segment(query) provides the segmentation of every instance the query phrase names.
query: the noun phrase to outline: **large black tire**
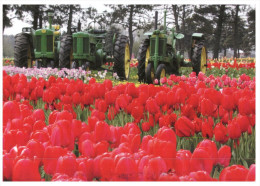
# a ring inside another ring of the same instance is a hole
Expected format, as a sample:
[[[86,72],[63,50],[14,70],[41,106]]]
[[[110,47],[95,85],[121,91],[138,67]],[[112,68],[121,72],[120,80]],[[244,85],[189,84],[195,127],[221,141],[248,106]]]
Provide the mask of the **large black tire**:
[[[159,64],[159,66],[157,68],[155,75],[155,79],[159,80],[158,81],[159,86],[160,84],[160,79],[164,77],[166,77],[166,68],[165,64]]]
[[[202,71],[205,66],[206,69],[207,61],[207,53],[205,45],[204,47],[204,42],[202,41],[197,44],[195,44],[194,48],[193,48],[191,61],[192,63],[193,71],[197,73],[195,74],[198,75],[200,71]]]
[[[146,65],[145,67],[146,53],[150,43],[149,39],[145,39],[141,44],[139,48],[137,60],[138,60],[138,81],[141,82],[145,82],[145,73]]]
[[[32,62],[34,57],[33,54],[33,49],[32,40],[30,35],[25,33],[20,33],[15,36],[14,53],[14,62],[15,66],[20,67],[32,67]]]
[[[60,45],[59,60],[59,64],[60,68],[66,68],[70,69],[72,65],[72,61],[73,43],[72,36],[70,35],[65,35],[61,37]]]
[[[128,37],[124,35],[119,35],[116,40],[115,44],[114,53],[114,70],[117,74],[119,76],[120,80],[126,80],[129,78],[130,70],[130,57],[129,42]],[[128,59],[126,65],[126,58]],[[126,72],[126,69],[128,69],[128,72]],[[128,53],[127,50],[127,46],[128,48]],[[129,66],[124,66],[127,65]]]
[[[172,74],[179,75],[179,71],[180,65],[178,61],[177,56],[174,52],[172,46],[172,45],[167,44],[167,54],[169,57],[173,57],[172,64],[173,62],[173,67],[171,68],[170,64],[169,66],[168,64],[169,68],[166,68],[167,72],[167,73]]]
[[[149,84],[153,84],[155,79],[155,71],[152,63],[149,63],[146,68],[145,75],[146,83]]]
[[[118,29],[114,27],[113,27],[111,28],[110,28],[106,34],[105,40],[105,44],[104,49],[106,53],[107,51],[108,55],[112,55],[113,53],[113,38],[115,33],[117,37],[118,36],[120,32],[120,29]]]

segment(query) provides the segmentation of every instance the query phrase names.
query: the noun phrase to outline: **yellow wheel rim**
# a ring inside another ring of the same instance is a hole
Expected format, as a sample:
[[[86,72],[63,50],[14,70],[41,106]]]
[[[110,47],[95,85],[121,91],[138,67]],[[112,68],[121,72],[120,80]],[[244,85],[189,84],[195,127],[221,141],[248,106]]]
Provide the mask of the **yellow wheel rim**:
[[[28,52],[27,56],[28,56],[27,60],[27,64],[28,68],[32,68],[32,63],[31,50],[29,45],[28,48]]]
[[[130,45],[126,44],[125,49],[125,58],[124,62],[125,72],[125,76],[127,80],[129,78],[130,68],[130,53],[129,46]]]
[[[206,58],[206,51],[205,47],[202,48],[201,57],[201,72],[206,73],[206,61],[207,63]]]
[[[145,62],[145,70],[147,66],[149,61],[150,55],[150,51],[148,46],[146,53]]]
[[[165,69],[162,69],[160,76],[160,78],[164,78],[166,76],[166,72]]]

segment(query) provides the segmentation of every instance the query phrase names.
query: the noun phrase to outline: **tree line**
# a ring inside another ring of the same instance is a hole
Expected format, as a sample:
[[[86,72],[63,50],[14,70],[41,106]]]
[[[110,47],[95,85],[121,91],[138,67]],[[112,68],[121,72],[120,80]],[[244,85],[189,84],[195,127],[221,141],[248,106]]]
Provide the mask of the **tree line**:
[[[107,28],[114,27],[121,28],[121,31],[129,36],[130,46],[130,50],[137,55],[140,40],[144,38],[143,33],[149,30],[153,29],[154,21],[154,14],[155,10],[162,12],[167,9],[167,24],[170,27],[174,26],[178,33],[182,33],[186,36],[181,42],[177,43],[177,49],[182,53],[189,51],[191,43],[191,35],[195,32],[205,33],[207,49],[213,52],[213,58],[218,58],[220,51],[224,52],[225,57],[228,49],[233,49],[233,57],[240,57],[239,51],[243,50],[245,55],[249,55],[252,50],[255,50],[255,8],[248,5],[160,5],[136,5],[132,4],[116,5],[106,5],[111,11],[104,11],[100,14],[95,7],[83,8],[79,5],[3,5],[3,30],[8,27],[12,27],[12,20],[15,18],[30,23],[34,29],[41,28],[48,21],[47,12],[51,11],[55,13],[53,24],[58,24],[67,28],[66,34],[70,34],[70,28],[77,25],[78,21],[82,22],[82,29],[86,29],[93,26],[93,24],[102,28]],[[162,13],[160,15],[159,26],[163,25]]]

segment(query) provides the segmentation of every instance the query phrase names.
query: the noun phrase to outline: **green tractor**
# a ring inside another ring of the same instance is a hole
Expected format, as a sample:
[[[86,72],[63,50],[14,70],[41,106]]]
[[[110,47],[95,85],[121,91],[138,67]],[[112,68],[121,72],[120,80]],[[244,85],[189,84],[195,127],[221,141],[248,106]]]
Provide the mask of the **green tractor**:
[[[124,80],[129,78],[130,70],[130,56],[129,41],[127,36],[112,31],[112,29],[108,31],[100,29],[88,29],[85,31],[80,31],[76,32],[71,35],[64,35],[61,39],[61,44],[59,56],[60,62],[60,68],[75,68],[82,67],[82,69],[87,71],[93,69],[98,69],[102,68],[101,66],[107,62],[114,62],[114,67],[113,71],[116,72],[120,79]]]
[[[52,25],[53,13],[49,12],[48,14],[49,28],[42,28],[35,30],[30,27],[25,27],[22,29],[22,33],[20,33],[15,36],[14,55],[14,60],[15,66],[20,67],[33,67],[33,61],[35,61],[37,68],[44,67],[51,67],[53,68],[58,67],[59,57],[60,39],[59,41],[60,35],[60,31],[59,33],[60,25]]]
[[[155,15],[155,29],[153,32],[149,32],[145,33],[149,38],[144,40],[141,45],[139,49],[138,56],[138,76],[140,82],[145,82],[149,84],[153,83],[156,78],[160,83],[160,79],[166,76],[166,73],[179,75],[179,69],[181,66],[188,67],[193,67],[193,71],[197,74],[201,71],[205,73],[206,69],[207,61],[207,53],[206,48],[204,45],[204,35],[201,33],[192,33],[191,55],[190,53],[191,62],[185,61],[183,55],[176,51],[175,45],[177,40],[184,38],[184,35],[180,33],[176,33],[174,28],[169,30],[166,26],[166,11],[164,11],[164,26],[163,30],[157,29],[158,12],[156,10]]]

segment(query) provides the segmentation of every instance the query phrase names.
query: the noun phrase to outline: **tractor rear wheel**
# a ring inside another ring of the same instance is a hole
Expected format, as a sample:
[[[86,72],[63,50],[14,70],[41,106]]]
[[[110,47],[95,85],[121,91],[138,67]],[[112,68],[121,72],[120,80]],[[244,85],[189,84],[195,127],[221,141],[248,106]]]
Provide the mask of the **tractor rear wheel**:
[[[145,39],[140,46],[138,53],[138,58],[137,56],[138,64],[138,81],[141,82],[145,82],[145,73],[148,63],[148,62],[150,55],[149,43],[149,39]]]
[[[159,80],[158,81],[159,86],[160,84],[160,80],[165,77],[166,77],[166,66],[163,64],[159,64],[159,66],[157,68],[155,75],[155,79]]]
[[[130,72],[130,51],[128,37],[124,35],[120,35],[117,39],[115,43],[114,52],[114,70],[117,74],[119,76],[120,80],[128,80]]]
[[[108,55],[112,55],[113,53],[113,39],[115,34],[117,38],[118,34],[119,36],[120,30],[114,27],[113,27],[109,29],[106,34],[105,39],[105,43],[104,50]]]
[[[73,57],[72,52],[73,52],[72,47],[73,43],[72,40],[72,36],[70,35],[65,35],[61,38],[60,45],[59,60],[59,64],[60,68],[66,68],[70,69],[72,66],[72,61]]]
[[[198,75],[200,71],[204,73],[206,73],[207,63],[207,53],[205,45],[204,47],[204,42],[199,42],[197,45],[196,43],[193,49],[192,56],[192,63],[193,71],[197,73],[195,74]]]
[[[146,83],[151,84],[153,84],[155,79],[155,71],[152,63],[149,63],[146,68],[145,75],[146,79]]]
[[[33,51],[32,43],[30,40],[30,35],[24,33],[20,33],[15,36],[14,54],[14,62],[15,66],[20,67],[32,67]]]

